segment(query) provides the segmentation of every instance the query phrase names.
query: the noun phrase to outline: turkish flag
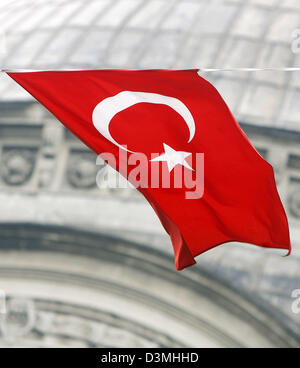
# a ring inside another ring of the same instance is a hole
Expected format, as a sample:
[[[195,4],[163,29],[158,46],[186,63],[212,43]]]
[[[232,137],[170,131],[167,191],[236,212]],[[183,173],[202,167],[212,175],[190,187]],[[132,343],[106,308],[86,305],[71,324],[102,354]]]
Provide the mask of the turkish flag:
[[[11,77],[38,100],[81,140],[97,154],[104,153],[116,157],[116,168],[131,181],[150,203],[170,237],[174,248],[176,269],[180,270],[195,263],[194,257],[220,244],[232,241],[250,243],[264,247],[291,250],[287,219],[277,191],[272,167],[256,151],[232,115],[229,109],[215,88],[198,74],[198,70],[144,70],[136,71],[114,70],[86,70],[76,71],[8,72]],[[140,160],[127,158],[141,152],[146,159]],[[149,175],[148,181],[141,178],[142,170]]]

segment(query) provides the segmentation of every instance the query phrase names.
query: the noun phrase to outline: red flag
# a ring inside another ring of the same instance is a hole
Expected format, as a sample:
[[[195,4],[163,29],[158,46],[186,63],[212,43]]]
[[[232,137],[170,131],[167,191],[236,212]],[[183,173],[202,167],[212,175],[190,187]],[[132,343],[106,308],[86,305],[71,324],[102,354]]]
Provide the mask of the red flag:
[[[176,71],[162,70],[129,71],[117,70],[88,70],[80,71],[12,72],[7,73],[54,114],[63,124],[96,153],[108,153],[117,158],[116,168],[136,185],[152,206],[170,237],[174,248],[176,268],[180,270],[195,263],[194,257],[222,243],[233,241],[249,243],[265,247],[291,250],[287,219],[277,191],[272,167],[259,155],[239,126],[224,101],[213,86],[197,74],[197,70],[180,70]],[[142,152],[147,159],[138,161],[133,155],[127,162],[128,156]],[[142,169],[149,175],[147,183],[141,179]]]

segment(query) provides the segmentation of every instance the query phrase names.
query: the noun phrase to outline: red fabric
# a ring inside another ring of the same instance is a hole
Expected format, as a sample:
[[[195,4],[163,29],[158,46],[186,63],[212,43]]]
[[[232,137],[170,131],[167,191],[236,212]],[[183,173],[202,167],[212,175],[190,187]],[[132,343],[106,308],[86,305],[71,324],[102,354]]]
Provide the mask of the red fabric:
[[[231,241],[250,243],[264,247],[290,249],[289,231],[286,216],[278,195],[272,167],[257,153],[235,120],[227,106],[215,88],[197,74],[197,70],[170,71],[166,70],[127,71],[119,70],[88,70],[86,71],[56,71],[7,73],[56,116],[63,124],[96,153],[110,152],[118,156],[118,147],[102,136],[94,126],[92,120],[92,114],[95,107],[102,100],[126,90],[155,93],[177,98],[185,104],[194,118],[196,129],[194,138],[188,143],[189,131],[182,117],[169,107],[159,104],[139,103],[117,114],[110,123],[110,134],[121,144],[126,144],[130,150],[145,153],[150,156],[150,152],[164,154],[163,142],[179,151],[192,152],[192,156],[187,160],[192,166],[195,153],[204,153],[204,196],[199,199],[185,199],[185,188],[139,188],[159,217],[165,229],[169,234],[174,248],[176,268],[180,270],[195,263],[194,257],[220,244]],[[164,161],[161,167],[168,165]]]

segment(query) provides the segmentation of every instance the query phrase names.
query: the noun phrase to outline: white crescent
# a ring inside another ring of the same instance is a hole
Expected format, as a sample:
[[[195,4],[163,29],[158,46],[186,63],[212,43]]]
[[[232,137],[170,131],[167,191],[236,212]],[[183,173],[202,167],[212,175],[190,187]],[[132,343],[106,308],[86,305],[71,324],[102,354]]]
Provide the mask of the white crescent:
[[[179,114],[180,114],[188,126],[190,135],[188,142],[189,142],[193,139],[195,132],[195,123],[192,115],[186,105],[176,98],[154,93],[130,91],[122,91],[116,95],[103,100],[97,105],[93,111],[92,118],[95,128],[107,139],[114,144],[122,149],[127,150],[117,142],[111,135],[109,129],[109,125],[113,117],[118,113],[138,103],[146,103],[163,104],[169,106]],[[133,152],[128,150],[126,151]]]

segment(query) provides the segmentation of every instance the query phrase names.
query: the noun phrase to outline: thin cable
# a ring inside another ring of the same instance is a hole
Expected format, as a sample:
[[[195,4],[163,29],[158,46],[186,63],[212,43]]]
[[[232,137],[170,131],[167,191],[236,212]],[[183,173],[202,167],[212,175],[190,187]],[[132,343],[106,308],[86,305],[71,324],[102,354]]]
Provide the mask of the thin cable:
[[[209,72],[228,71],[255,71],[253,72],[258,71],[300,71],[300,67],[276,67],[274,68],[200,68],[199,71],[205,72]]]
[[[234,71],[239,72],[246,72],[267,71],[282,71],[287,72],[300,71],[300,67],[286,67],[254,68],[240,67],[242,68],[199,68],[198,71],[201,72],[224,72],[228,71],[230,72]],[[87,69],[11,69],[7,68],[9,69],[0,69],[0,72],[6,73],[9,72],[15,72],[13,73],[22,72],[31,72],[52,71],[80,71],[89,70]]]

